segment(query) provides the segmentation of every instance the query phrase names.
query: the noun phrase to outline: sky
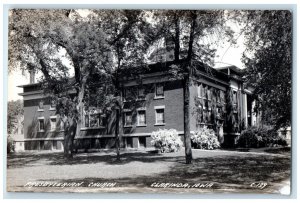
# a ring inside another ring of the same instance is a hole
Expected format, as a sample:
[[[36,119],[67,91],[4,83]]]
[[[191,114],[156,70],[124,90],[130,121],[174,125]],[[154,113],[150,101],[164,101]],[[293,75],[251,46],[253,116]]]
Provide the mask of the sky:
[[[235,65],[239,68],[244,68],[244,66],[242,62],[241,61],[242,55],[245,49],[243,35],[242,35],[237,39],[237,44],[233,46],[229,43],[225,41],[221,41],[223,42],[218,44],[215,60],[215,68],[231,65]],[[22,99],[22,96],[17,95],[23,92],[23,89],[16,86],[27,84],[29,83],[29,75],[28,73],[24,75],[23,75],[21,71],[15,71],[8,75],[8,101]],[[239,29],[237,25],[229,22],[228,26],[230,26],[237,34],[239,31]],[[88,13],[84,10],[78,10],[78,11],[82,17],[85,17]],[[68,61],[64,60],[67,65]],[[38,78],[41,75],[37,75]],[[64,54],[62,50],[62,55]]]

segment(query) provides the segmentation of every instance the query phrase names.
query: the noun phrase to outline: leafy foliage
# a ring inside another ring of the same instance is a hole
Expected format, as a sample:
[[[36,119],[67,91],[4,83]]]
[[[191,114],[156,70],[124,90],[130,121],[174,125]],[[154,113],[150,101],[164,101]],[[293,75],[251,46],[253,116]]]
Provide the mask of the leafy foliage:
[[[160,150],[163,153],[174,152],[179,151],[183,144],[179,136],[177,131],[174,129],[160,129],[157,131],[152,132],[151,137],[154,140],[151,140],[151,144],[156,148]]]
[[[222,29],[218,29],[224,27],[225,13],[221,10],[160,10],[153,13],[155,23],[155,27],[158,31],[158,35],[160,36],[160,40],[164,42],[165,53],[168,54],[173,51],[174,55],[173,60],[175,63],[171,67],[170,71],[171,79],[181,80],[183,85],[184,99],[184,130],[186,157],[186,163],[190,164],[192,159],[192,155],[190,137],[190,122],[189,118],[190,112],[189,100],[190,96],[189,88],[191,79],[193,77],[199,66],[199,62],[206,65],[212,65],[216,49],[213,48],[211,43],[205,43],[205,39],[207,36],[211,36],[215,34],[219,34]],[[225,36],[229,35],[232,32],[226,32]],[[171,57],[167,56],[164,58],[167,59]]]
[[[244,129],[239,137],[238,136],[237,142],[237,146],[239,147],[254,148],[263,147],[282,146],[286,146],[287,142],[280,136],[279,136],[277,131],[270,127],[264,126],[263,127],[251,126],[245,130]]]
[[[265,123],[273,125],[277,128],[290,126],[291,122],[291,81],[292,59],[292,13],[287,10],[265,10],[261,11],[246,11],[246,20],[249,24],[245,33],[246,39],[246,44],[247,48],[243,56],[243,60],[247,68],[245,78],[249,84],[255,88],[254,92],[257,98],[258,105],[255,110],[263,112],[262,117]]]
[[[235,133],[240,131],[241,125],[240,115],[239,112],[236,112],[235,114],[235,110],[239,111],[240,108],[236,107],[237,108],[234,108],[233,101],[233,91],[230,87],[227,91],[226,96],[226,127],[226,131],[229,132]],[[237,103],[236,105],[238,105]]]
[[[7,139],[7,153],[11,153],[15,151],[15,143],[12,137],[10,136],[8,136]]]
[[[195,143],[197,148],[210,150],[215,149],[220,147],[220,144],[216,135],[213,129],[210,129],[205,126],[204,127],[193,133],[191,137],[193,143]]]
[[[8,134],[17,133],[16,131],[18,127],[22,127],[23,125],[23,116],[24,114],[23,103],[21,100],[17,100],[15,101],[10,101],[8,102],[7,117],[7,130]],[[22,126],[17,126],[20,125]]]
[[[76,134],[80,134],[80,127],[83,116],[82,114],[84,105],[90,105],[102,108],[122,106],[120,96],[121,88],[119,80],[126,74],[133,74],[133,72],[128,70],[133,64],[137,65],[142,59],[142,52],[141,33],[138,28],[144,24],[140,17],[140,11],[125,11],[121,10],[117,11],[108,10],[99,12],[92,12],[85,18],[81,17],[76,10],[19,10],[15,9],[11,11],[10,20],[10,30],[9,39],[11,44],[9,53],[10,63],[10,70],[17,68],[30,71],[40,71],[43,75],[40,81],[45,94],[50,96],[57,100],[58,106],[58,113],[62,113],[73,118],[76,118],[76,122],[71,122],[77,125]],[[66,138],[70,139],[68,145],[72,145],[75,134],[71,136],[66,135]],[[68,68],[63,62],[63,57],[71,62]],[[75,77],[70,78],[69,71],[70,66]],[[103,87],[98,90],[97,86]]]

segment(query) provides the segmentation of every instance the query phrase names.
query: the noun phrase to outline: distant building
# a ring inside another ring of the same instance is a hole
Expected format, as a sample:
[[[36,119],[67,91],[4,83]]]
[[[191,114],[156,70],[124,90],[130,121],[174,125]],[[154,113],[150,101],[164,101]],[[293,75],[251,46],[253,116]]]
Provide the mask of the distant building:
[[[233,146],[237,137],[243,128],[250,125],[257,125],[259,118],[253,111],[255,101],[251,95],[251,89],[245,88],[241,75],[242,71],[234,66],[223,67],[218,70],[198,64],[197,70],[192,77],[192,84],[190,87],[190,127],[191,131],[196,131],[199,127],[207,126],[215,130],[223,146]],[[146,148],[151,147],[151,133],[159,129],[176,129],[182,136],[184,127],[183,106],[183,87],[181,81],[177,80],[170,80],[168,70],[171,64],[170,62],[150,64],[150,71],[141,76],[141,83],[133,79],[129,79],[124,82],[123,98],[125,103],[123,113],[123,128],[124,134],[121,139],[122,147],[129,148]],[[20,86],[23,90],[24,107],[24,135],[23,144],[25,150],[62,150],[63,135],[61,122],[56,112],[55,103],[46,98],[38,83],[32,83]],[[105,114],[99,109],[93,107],[89,107],[84,110],[80,136],[75,138],[75,145],[77,149],[88,149],[109,148],[114,147],[114,125],[115,117],[113,112],[110,114]],[[136,101],[135,104],[126,101],[130,97],[134,97]]]

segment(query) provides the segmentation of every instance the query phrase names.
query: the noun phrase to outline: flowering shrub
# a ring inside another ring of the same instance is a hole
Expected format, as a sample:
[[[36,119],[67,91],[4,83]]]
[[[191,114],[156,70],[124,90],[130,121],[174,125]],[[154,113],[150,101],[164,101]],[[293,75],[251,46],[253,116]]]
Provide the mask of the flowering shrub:
[[[173,152],[179,151],[183,144],[179,136],[177,131],[174,129],[160,129],[157,131],[152,132],[151,136],[152,138],[151,145],[160,150],[162,153]]]
[[[208,150],[219,148],[220,146],[220,144],[217,137],[212,129],[208,129],[206,126],[204,127],[192,134],[191,138],[193,143],[195,143],[197,148],[204,149],[210,149]]]

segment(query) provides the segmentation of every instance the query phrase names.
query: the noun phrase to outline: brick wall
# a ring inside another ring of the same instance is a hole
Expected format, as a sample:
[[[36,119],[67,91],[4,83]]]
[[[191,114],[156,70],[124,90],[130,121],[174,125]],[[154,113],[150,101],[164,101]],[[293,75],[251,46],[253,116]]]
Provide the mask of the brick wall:
[[[136,125],[136,119],[133,119],[134,122],[133,127],[124,127],[124,134],[137,133],[150,133],[159,129],[165,129],[163,128],[169,129],[173,128],[179,131],[183,131],[183,91],[181,83],[178,81],[172,81],[164,83],[164,98],[159,99],[155,99],[154,87],[152,90],[154,90],[146,95],[146,100],[140,102],[140,107],[146,107],[146,126],[140,127]],[[165,116],[165,125],[155,125],[155,106],[165,106],[164,112]],[[136,116],[134,111],[133,113],[134,117]]]

